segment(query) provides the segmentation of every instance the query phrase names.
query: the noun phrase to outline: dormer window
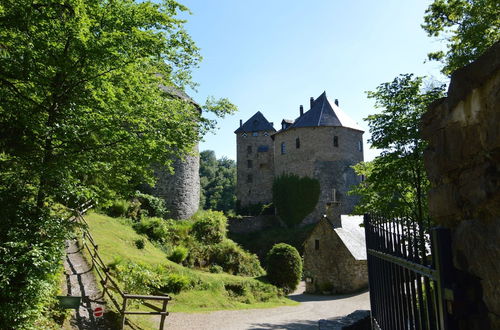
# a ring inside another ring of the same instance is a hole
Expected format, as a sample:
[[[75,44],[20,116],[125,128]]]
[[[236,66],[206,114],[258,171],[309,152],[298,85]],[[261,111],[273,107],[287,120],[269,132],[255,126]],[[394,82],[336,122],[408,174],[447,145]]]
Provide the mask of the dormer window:
[[[258,132],[254,132],[253,131],[252,136],[257,137],[259,135]]]
[[[269,133],[268,132],[264,132],[263,135],[265,136],[269,136]]]
[[[243,133],[242,136],[244,138],[248,137],[247,136],[247,133]]]

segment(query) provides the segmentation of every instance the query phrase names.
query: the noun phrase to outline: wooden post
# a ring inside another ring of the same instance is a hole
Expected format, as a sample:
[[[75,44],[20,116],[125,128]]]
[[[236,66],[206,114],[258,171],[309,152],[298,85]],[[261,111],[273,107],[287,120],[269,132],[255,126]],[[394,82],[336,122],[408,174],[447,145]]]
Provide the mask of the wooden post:
[[[160,323],[159,330],[163,330],[164,329],[164,325],[165,321],[167,315],[165,314],[161,314],[161,319]],[[162,312],[166,312],[167,310],[167,306],[168,300],[165,300],[163,301]]]
[[[125,325],[125,314],[127,302],[127,298],[125,297],[123,297],[123,305],[121,313],[122,315],[122,325],[121,329],[123,330]]]

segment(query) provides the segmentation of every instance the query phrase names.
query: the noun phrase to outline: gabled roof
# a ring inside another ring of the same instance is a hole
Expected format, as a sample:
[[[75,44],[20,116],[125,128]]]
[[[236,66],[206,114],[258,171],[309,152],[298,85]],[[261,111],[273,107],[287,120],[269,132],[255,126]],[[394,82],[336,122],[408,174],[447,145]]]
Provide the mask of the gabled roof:
[[[256,113],[234,132],[235,133],[246,132],[265,131],[274,132],[276,131],[272,125],[264,116],[259,110],[257,113]]]
[[[295,120],[293,124],[289,128],[309,127],[332,126],[336,126],[345,127],[361,131],[364,130],[338,107],[335,103],[331,103],[327,97],[324,91],[312,104],[311,109],[306,112]]]
[[[346,247],[352,255],[356,260],[367,260],[365,234],[364,228],[359,226],[363,221],[363,216],[359,216],[341,215],[341,227],[334,228],[332,225],[333,229],[338,235]]]

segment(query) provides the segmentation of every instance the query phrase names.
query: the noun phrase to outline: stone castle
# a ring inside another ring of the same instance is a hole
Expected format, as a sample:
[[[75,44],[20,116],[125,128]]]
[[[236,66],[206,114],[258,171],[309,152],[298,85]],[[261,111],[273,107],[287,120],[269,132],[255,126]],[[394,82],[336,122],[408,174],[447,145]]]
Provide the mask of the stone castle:
[[[242,207],[260,203],[270,203],[272,199],[272,186],[274,178],[282,174],[295,174],[302,177],[316,178],[320,184],[320,196],[314,211],[304,219],[302,223],[314,223],[320,220],[328,206],[332,217],[340,219],[340,214],[348,214],[352,212],[358,198],[347,194],[351,187],[360,183],[362,178],[357,176],[351,166],[363,161],[363,130],[340,109],[338,101],[331,102],[324,91],[316,100],[310,97],[310,109],[305,112],[302,104],[299,109],[299,116],[294,120],[283,119],[280,130],[276,131],[272,123],[259,111],[244,123],[240,119],[240,126],[235,132],[237,139],[237,197]]]

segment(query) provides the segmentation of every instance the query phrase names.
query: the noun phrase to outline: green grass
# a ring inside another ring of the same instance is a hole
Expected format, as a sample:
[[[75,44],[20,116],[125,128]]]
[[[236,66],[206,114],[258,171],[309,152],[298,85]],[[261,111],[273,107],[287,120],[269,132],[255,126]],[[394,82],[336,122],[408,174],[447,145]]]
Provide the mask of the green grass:
[[[193,289],[182,291],[178,294],[170,294],[173,298],[168,309],[172,312],[203,312],[228,309],[268,308],[287,305],[296,305],[297,303],[284,297],[273,294],[275,288],[255,278],[236,276],[223,273],[217,274],[186,268],[168,260],[166,253],[150,242],[147,238],[137,234],[130,225],[129,220],[125,219],[114,218],[91,212],[85,218],[89,225],[89,229],[99,247],[99,253],[105,263],[110,264],[118,258],[152,267],[162,267],[172,273],[183,275],[189,278],[195,284]],[[141,249],[136,248],[135,241],[142,237],[145,241],[145,247]],[[243,288],[243,290],[234,292],[230,288]]]

